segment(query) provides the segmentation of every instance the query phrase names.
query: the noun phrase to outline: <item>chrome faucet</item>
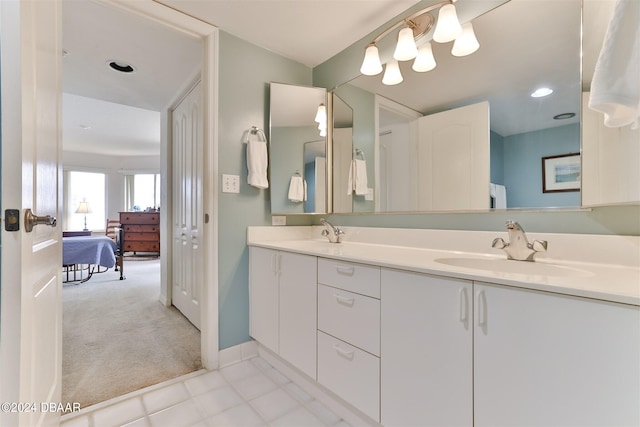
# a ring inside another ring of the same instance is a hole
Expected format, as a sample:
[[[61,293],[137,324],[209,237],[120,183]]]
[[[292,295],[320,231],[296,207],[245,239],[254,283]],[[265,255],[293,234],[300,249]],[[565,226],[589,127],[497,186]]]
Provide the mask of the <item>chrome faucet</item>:
[[[326,227],[321,234],[329,239],[330,243],[340,243],[342,236],[346,233],[338,227],[333,225],[323,218],[321,218],[320,223]]]
[[[517,222],[509,220],[506,223],[509,239],[509,243],[507,243],[501,238],[497,238],[493,240],[492,245],[493,248],[502,249],[506,252],[509,260],[534,261],[534,255],[538,252],[542,252],[547,250],[547,241],[536,240],[532,243],[528,242],[525,232]]]

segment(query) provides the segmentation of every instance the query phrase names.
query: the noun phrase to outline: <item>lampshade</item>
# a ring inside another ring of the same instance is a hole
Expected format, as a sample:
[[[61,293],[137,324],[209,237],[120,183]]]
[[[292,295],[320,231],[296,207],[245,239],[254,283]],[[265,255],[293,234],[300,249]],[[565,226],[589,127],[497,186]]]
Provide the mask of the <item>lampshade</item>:
[[[397,60],[392,60],[386,64],[385,72],[382,81],[383,84],[388,85],[393,85],[401,83],[403,80],[399,67]]]
[[[81,201],[77,209],[76,209],[75,213],[79,213],[83,214],[92,213],[89,203],[85,200]]]
[[[326,110],[326,106],[322,103],[318,106],[316,115],[314,121],[320,124],[324,123],[326,124],[327,115]]]
[[[417,72],[426,72],[431,70],[436,67],[436,62],[432,50],[431,42],[427,42],[418,49],[418,54],[413,64],[412,69]]]
[[[454,40],[462,33],[462,29],[457,17],[455,6],[452,4],[448,4],[441,7],[438,15],[438,19],[434,33],[433,40],[440,43],[446,43]]]
[[[406,27],[399,31],[398,37],[398,41],[393,55],[393,58],[399,61],[405,61],[413,59],[417,56],[418,52],[414,38],[413,31],[410,27]]]
[[[462,25],[462,31],[461,35],[456,38],[451,52],[453,56],[459,57],[469,55],[475,52],[479,48],[479,44],[475,35],[471,21]]]
[[[372,76],[379,74],[383,69],[379,57],[378,49],[375,45],[371,45],[366,48],[365,55],[360,71],[364,75]]]

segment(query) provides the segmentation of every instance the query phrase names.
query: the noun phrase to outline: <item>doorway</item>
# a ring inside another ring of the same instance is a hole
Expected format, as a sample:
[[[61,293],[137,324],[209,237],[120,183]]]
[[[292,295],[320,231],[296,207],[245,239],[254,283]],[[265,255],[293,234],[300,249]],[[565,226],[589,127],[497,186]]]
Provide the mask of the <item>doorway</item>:
[[[90,26],[83,33],[86,38],[95,37],[93,47],[114,42],[118,45],[130,47],[135,42],[144,46],[145,52],[161,56],[163,61],[172,56],[169,52],[172,38],[188,38],[196,44],[199,57],[199,68],[182,74],[182,83],[173,93],[170,100],[159,100],[156,88],[168,86],[161,81],[163,74],[157,66],[152,69],[153,80],[142,78],[147,63],[131,53],[95,60],[112,74],[101,80],[100,90],[110,93],[109,103],[116,104],[126,97],[131,91],[114,82],[115,76],[129,65],[134,71],[125,76],[144,88],[148,82],[154,90],[149,99],[142,97],[134,108],[152,108],[153,103],[161,102],[159,110],[160,122],[159,171],[163,190],[161,200],[161,262],[158,267],[161,277],[160,300],[170,307],[171,303],[171,276],[174,259],[172,251],[171,207],[172,203],[171,156],[170,116],[169,107],[181,96],[199,74],[204,85],[203,106],[209,117],[203,118],[206,151],[203,157],[205,164],[203,182],[211,182],[213,163],[211,153],[216,140],[210,130],[215,122],[216,113],[213,97],[216,88],[215,63],[217,33],[215,28],[194,20],[154,2],[129,2],[125,3],[99,2],[64,2],[66,7],[93,7],[98,9],[98,23],[91,24],[87,19],[71,25]],[[202,291],[202,318],[207,319],[202,330],[200,347],[203,365],[208,368],[217,368],[217,260],[202,267],[199,276],[203,283],[213,284]],[[65,47],[65,92],[68,82],[77,79],[82,84],[72,85],[75,96],[91,95],[90,84],[82,77],[96,73],[67,72],[67,63],[79,58],[83,48],[73,49]],[[117,41],[123,34],[108,37],[105,30],[111,26],[121,32],[126,28],[133,28],[142,35],[154,34],[152,27],[163,27],[164,35],[154,35],[152,43],[144,43],[137,37],[125,38],[128,42]],[[130,166],[135,156],[131,142],[140,134],[133,135],[124,143],[119,157],[126,166],[119,169],[140,170],[135,165]],[[206,240],[202,247],[203,254],[215,253],[216,239],[209,238],[215,234],[215,217],[211,213],[212,225],[202,231]],[[205,189],[210,197],[204,197],[199,206],[205,212],[213,212],[216,192],[205,183]],[[74,28],[63,21],[63,31],[65,38],[71,35]],[[107,16],[120,15],[117,25],[108,24]],[[88,153],[100,162],[105,156],[97,152]],[[114,216],[113,202],[108,209],[108,217]],[[184,48],[174,52],[173,57],[184,55]],[[116,70],[106,68],[115,62]],[[122,19],[135,23],[126,24]],[[113,190],[118,184],[110,186]],[[119,191],[115,189],[116,199]],[[80,158],[74,153],[73,158]]]

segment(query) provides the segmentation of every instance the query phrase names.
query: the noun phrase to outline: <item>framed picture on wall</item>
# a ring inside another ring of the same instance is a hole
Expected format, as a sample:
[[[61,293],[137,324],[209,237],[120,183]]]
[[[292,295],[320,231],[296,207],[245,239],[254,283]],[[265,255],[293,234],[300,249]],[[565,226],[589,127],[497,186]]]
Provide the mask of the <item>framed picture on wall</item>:
[[[581,175],[581,166],[580,153],[570,153],[568,154],[544,157],[542,159],[542,185],[543,193],[580,191]]]

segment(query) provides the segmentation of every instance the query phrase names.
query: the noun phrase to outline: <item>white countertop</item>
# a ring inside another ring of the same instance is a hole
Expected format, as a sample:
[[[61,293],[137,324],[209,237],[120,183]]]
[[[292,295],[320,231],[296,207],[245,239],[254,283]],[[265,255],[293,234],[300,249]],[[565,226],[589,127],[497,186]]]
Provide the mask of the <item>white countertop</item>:
[[[318,227],[248,227],[248,245],[299,253],[340,260],[424,273],[492,283],[635,305],[640,306],[640,266],[628,263],[624,264],[600,263],[592,256],[582,254],[583,261],[568,260],[559,253],[559,259],[551,259],[536,255],[536,262],[507,261],[505,255],[499,251],[478,252],[457,250],[451,246],[441,250],[435,240],[449,235],[446,231],[438,230],[439,238],[427,230],[391,230],[395,236],[402,234],[411,235],[422,234],[432,247],[418,247],[415,243],[407,245],[375,243],[370,241],[349,241],[346,237],[342,243],[329,243],[327,239],[319,236]],[[608,255],[620,245],[620,238],[630,244],[623,248],[626,252],[635,251],[640,242],[635,236],[612,236],[612,242],[605,242],[602,236],[596,236],[597,242]],[[475,232],[462,232],[473,241],[478,236],[483,243],[489,235],[496,235],[499,233]],[[477,259],[479,267],[450,265],[459,261],[473,265]],[[363,230],[347,230],[347,235],[358,236]],[[585,235],[576,238],[581,246],[585,244]],[[496,262],[497,269],[485,268],[485,264],[491,266]],[[402,242],[402,238],[396,238],[394,243]],[[635,260],[635,254],[631,254],[630,260]],[[554,243],[550,234],[549,245]],[[470,243],[470,247],[479,247],[474,243]],[[564,235],[566,241],[572,240]]]

